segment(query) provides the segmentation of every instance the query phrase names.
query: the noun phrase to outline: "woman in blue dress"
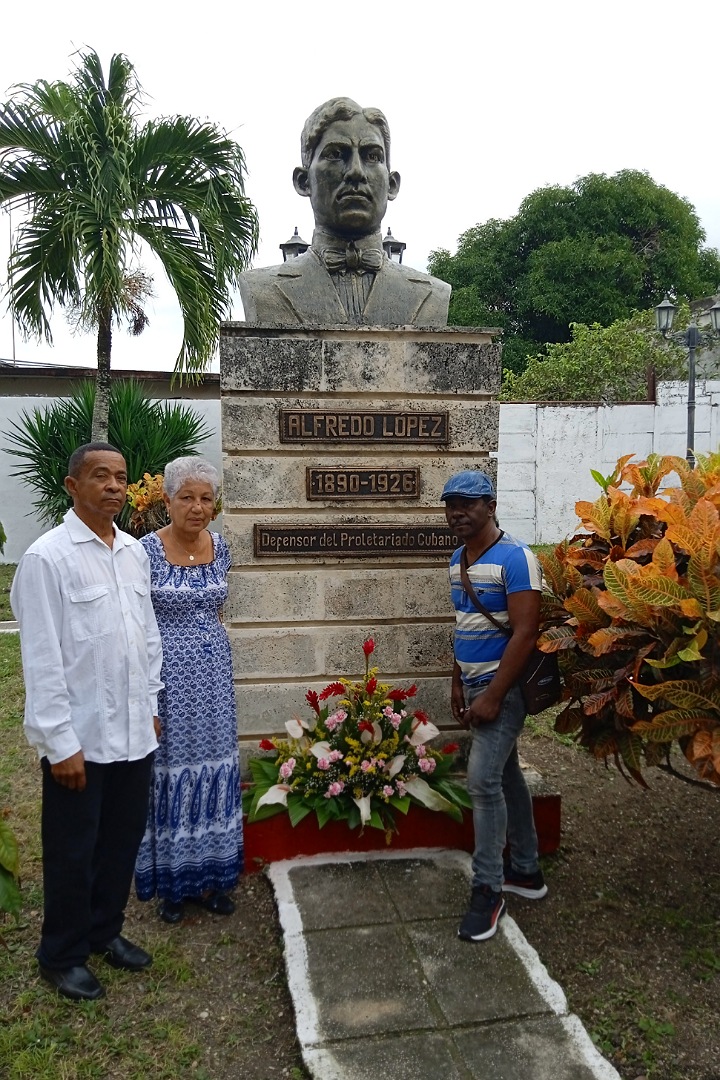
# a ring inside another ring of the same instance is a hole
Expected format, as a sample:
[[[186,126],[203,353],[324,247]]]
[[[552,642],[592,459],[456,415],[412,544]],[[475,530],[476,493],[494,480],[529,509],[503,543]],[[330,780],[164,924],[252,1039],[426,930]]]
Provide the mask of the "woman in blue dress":
[[[236,715],[230,647],[220,614],[228,593],[227,576],[231,561],[225,539],[207,528],[213,517],[220,482],[216,468],[200,457],[184,457],[167,464],[164,475],[164,498],[171,524],[141,539],[150,560],[152,600],[162,639],[164,688],[159,697],[160,743],[155,758],[148,823],[136,864],[136,888],[139,900],[160,899],[158,914],[168,924],[182,921],[186,901],[197,904],[216,914],[231,915],[235,907],[227,892],[236,885],[243,868],[242,821]]]

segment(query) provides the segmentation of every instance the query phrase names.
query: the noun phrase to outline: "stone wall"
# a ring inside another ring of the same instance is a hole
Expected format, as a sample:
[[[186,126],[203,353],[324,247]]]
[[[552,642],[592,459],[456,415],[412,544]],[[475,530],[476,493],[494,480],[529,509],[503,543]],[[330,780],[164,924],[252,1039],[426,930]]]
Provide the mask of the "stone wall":
[[[419,699],[439,724],[450,724],[448,678],[452,663],[451,635],[453,615],[448,596],[446,566],[452,545],[439,554],[401,549],[390,558],[374,551],[364,558],[305,553],[256,555],[255,526],[271,526],[283,533],[303,524],[315,535],[326,536],[340,526],[371,534],[374,526],[391,526],[399,533],[408,526],[422,526],[431,537],[447,529],[438,501],[445,479],[460,468],[477,465],[494,474],[498,435],[499,349],[487,331],[366,328],[287,332],[225,323],[221,333],[221,392],[224,463],[224,534],[232,550],[231,592],[226,617],[234,658],[240,739],[252,743],[261,735],[284,731],[285,720],[304,709],[304,692],[343,677],[362,673],[362,640],[373,635],[381,674],[394,681],[419,683]],[[375,414],[420,417],[429,413],[447,417],[448,441],[442,446],[418,435],[419,424],[411,425],[418,441],[384,439],[289,442],[281,437],[280,412],[347,417]],[[420,471],[418,498],[308,499],[307,468]]]

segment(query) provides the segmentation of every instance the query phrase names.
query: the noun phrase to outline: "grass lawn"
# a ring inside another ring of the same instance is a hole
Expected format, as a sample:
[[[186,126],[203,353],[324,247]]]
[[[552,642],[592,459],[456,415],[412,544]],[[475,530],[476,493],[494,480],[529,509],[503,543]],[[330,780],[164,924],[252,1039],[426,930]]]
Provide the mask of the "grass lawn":
[[[0,622],[14,619],[12,611],[10,607],[9,596],[11,586],[16,566],[8,563],[9,564],[0,564]]]

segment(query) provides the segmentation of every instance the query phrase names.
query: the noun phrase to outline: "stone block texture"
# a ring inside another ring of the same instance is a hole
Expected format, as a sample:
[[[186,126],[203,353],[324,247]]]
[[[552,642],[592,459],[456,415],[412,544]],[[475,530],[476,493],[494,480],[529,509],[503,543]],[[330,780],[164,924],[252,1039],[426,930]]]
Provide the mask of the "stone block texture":
[[[499,414],[500,349],[490,331],[461,328],[426,330],[415,328],[340,328],[287,330],[230,323],[221,327],[221,373],[224,480],[224,531],[234,559],[225,618],[231,641],[236,684],[239,732],[245,753],[264,735],[283,733],[286,719],[303,710],[307,688],[319,689],[340,676],[359,677],[363,670],[362,641],[373,635],[381,678],[402,685],[418,682],[417,703],[442,727],[452,727],[449,703],[453,617],[447,582],[447,555],[401,553],[396,556],[357,558],[303,554],[254,555],[254,525],[334,527],[388,524],[445,528],[440,495],[447,477],[460,469],[477,466],[496,478]],[[281,438],[280,410],[333,413],[441,413],[447,416],[447,442],[336,439],[288,443]],[[418,495],[398,498],[307,499],[307,469],[419,470]]]

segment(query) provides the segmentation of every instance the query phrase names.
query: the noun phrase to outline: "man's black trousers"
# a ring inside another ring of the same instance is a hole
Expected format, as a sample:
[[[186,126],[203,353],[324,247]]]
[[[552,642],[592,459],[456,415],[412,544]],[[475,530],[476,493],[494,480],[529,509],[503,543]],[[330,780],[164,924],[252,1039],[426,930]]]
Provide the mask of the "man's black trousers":
[[[86,789],[80,792],[66,788],[53,779],[48,760],[43,758],[42,836],[44,893],[44,918],[40,945],[36,954],[40,963],[49,968],[62,969],[85,964],[91,952],[98,951],[121,932],[137,855],[146,824],[153,753],[143,759],[102,764],[86,762]]]

